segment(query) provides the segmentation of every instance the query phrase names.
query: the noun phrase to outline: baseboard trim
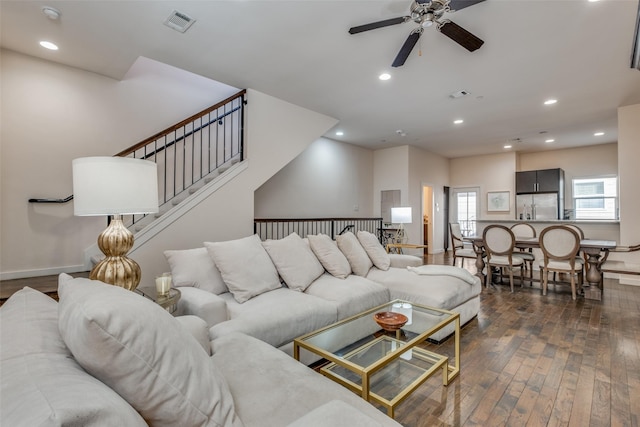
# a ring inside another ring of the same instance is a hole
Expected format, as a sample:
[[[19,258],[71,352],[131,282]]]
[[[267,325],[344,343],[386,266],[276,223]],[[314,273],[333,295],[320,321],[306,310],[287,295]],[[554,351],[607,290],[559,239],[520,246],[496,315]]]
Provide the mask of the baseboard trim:
[[[57,275],[61,273],[75,273],[88,271],[85,265],[75,265],[73,266],[57,267],[51,268],[28,270],[5,272],[0,272],[0,280],[4,281],[9,280],[20,279],[34,277],[40,277],[44,276]]]

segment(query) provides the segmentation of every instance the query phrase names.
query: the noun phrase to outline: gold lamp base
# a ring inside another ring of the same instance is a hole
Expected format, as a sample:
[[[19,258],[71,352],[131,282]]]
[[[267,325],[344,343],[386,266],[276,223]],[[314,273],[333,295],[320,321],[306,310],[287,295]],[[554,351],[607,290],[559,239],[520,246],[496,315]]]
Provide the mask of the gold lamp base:
[[[134,241],[134,235],[124,226],[121,215],[115,215],[112,219],[108,227],[99,235],[97,243],[99,247],[106,257],[94,266],[90,273],[90,278],[130,290],[134,291],[140,282],[141,272],[139,265],[134,261],[126,256],[127,252],[132,248]]]

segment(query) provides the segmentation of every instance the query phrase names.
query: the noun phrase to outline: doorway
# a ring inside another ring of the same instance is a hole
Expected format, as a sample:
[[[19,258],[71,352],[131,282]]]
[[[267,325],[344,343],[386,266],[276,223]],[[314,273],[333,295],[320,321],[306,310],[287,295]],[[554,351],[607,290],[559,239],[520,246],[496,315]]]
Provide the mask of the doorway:
[[[424,251],[425,254],[429,254],[433,253],[434,219],[433,211],[434,201],[433,189],[431,186],[423,185],[422,192],[422,212],[423,224],[422,228],[423,242],[427,247]]]
[[[451,217],[449,221],[459,223],[463,237],[476,235],[476,222],[479,212],[479,198],[480,190],[477,186],[472,188],[460,188],[452,189],[451,193],[450,208]]]

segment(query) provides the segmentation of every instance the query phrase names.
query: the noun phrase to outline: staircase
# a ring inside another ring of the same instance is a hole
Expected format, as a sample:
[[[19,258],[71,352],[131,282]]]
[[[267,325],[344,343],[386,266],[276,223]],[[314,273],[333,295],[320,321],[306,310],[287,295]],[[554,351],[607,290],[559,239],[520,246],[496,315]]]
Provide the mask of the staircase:
[[[164,130],[117,154],[116,156],[142,159],[155,162],[158,167],[159,213],[149,215],[128,215],[123,218],[125,224],[134,234],[140,231],[194,195],[205,186],[212,182],[234,165],[244,160],[244,107],[246,103],[246,90],[242,91]]]

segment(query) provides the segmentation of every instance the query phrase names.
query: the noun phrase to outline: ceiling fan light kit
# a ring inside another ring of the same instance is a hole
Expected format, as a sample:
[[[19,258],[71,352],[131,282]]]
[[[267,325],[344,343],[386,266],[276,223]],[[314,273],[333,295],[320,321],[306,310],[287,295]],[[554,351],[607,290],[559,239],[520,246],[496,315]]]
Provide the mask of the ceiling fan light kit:
[[[412,0],[410,10],[410,15],[406,16],[388,19],[350,28],[348,33],[355,34],[371,30],[412,21],[420,26],[411,31],[393,62],[391,67],[399,67],[404,64],[425,29],[435,24],[438,31],[451,39],[472,53],[483,45],[484,41],[448,19],[441,20],[444,13],[462,9],[486,0]]]

